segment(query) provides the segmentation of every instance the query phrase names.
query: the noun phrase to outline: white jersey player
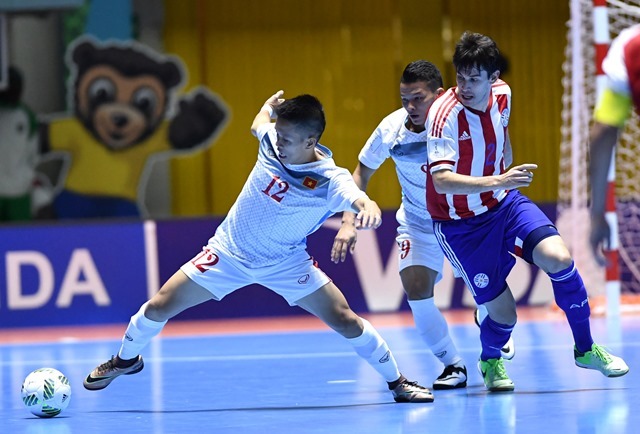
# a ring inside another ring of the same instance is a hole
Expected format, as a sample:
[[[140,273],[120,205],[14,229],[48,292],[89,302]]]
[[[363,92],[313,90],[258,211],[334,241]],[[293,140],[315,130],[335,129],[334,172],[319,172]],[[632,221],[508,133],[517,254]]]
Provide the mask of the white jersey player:
[[[331,151],[317,142],[325,129],[325,118],[321,103],[312,95],[303,95],[284,101],[280,91],[270,97],[255,118],[250,131],[259,139],[258,159],[237,200],[202,252],[181,267],[163,286],[131,319],[118,354],[92,371],[84,381],[85,389],[102,390],[120,375],[140,372],[144,366],[140,352],[173,316],[188,308],[212,299],[218,301],[231,292],[250,284],[261,284],[282,296],[289,304],[299,306],[316,316],[347,339],[358,355],[365,359],[387,382],[396,402],[433,402],[433,395],[428,389],[408,380],[400,374],[397,364],[386,343],[370,323],[355,314],[338,288],[317,266],[306,250],[306,236],[315,231],[325,219],[337,211],[350,210],[357,214],[357,226],[364,229],[377,228],[381,222],[380,208],[358,188],[347,170],[337,167],[331,157]],[[277,119],[275,123],[270,122],[274,111]]]

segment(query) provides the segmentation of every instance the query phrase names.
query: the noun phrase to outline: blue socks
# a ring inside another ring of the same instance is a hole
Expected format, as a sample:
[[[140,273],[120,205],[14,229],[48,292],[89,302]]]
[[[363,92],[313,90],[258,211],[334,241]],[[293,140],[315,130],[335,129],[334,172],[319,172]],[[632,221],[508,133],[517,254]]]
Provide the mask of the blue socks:
[[[590,313],[590,307],[588,301],[588,295],[581,278],[573,262],[566,269],[556,273],[549,273],[554,293],[555,300],[557,304],[565,313],[571,329],[577,349],[581,352],[590,351],[593,341],[591,334],[589,321]]]
[[[501,358],[501,349],[508,341],[515,325],[509,325],[497,323],[488,316],[485,317],[480,326],[480,338],[482,346],[481,360],[485,361],[489,359],[497,359]]]

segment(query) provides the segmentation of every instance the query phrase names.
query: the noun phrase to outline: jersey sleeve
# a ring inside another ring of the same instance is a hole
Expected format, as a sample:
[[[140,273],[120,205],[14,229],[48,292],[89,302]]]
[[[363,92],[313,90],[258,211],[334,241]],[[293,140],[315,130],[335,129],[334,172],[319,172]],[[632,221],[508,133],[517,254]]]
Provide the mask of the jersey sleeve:
[[[429,133],[427,140],[427,145],[428,165],[430,174],[440,170],[454,170],[459,157],[459,149],[458,142],[453,133],[451,122],[448,119],[438,137]]]
[[[630,116],[632,111],[633,106],[631,96],[628,94],[619,93],[610,88],[606,88],[602,93],[598,101],[594,110],[594,120],[603,124],[621,128]]]
[[[602,68],[607,77],[607,87],[612,89],[614,92],[624,94],[629,94],[630,92],[628,72],[624,60],[624,47],[625,39],[618,37],[613,40],[609,49],[602,63]]]
[[[346,169],[338,168],[331,177],[330,186],[328,193],[328,207],[332,212],[347,211],[353,211],[352,204],[357,200],[367,195],[364,192],[358,188],[350,173]]]
[[[383,137],[384,137],[383,125],[381,123],[374,131],[369,138],[360,152],[358,158],[361,163],[370,168],[376,170],[380,167],[385,160],[390,157],[389,147],[385,145]]]
[[[267,134],[269,134],[270,135],[272,140],[276,140],[275,125],[273,122],[268,122],[270,123],[265,123],[259,126],[256,131],[257,137],[260,142],[262,142]],[[272,142],[275,143],[275,141]]]

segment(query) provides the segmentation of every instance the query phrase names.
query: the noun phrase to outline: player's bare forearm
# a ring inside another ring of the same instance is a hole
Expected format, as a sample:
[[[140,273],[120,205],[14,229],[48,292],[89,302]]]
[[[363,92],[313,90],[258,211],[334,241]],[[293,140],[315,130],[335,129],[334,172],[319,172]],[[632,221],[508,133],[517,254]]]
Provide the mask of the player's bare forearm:
[[[285,100],[281,98],[284,93],[284,90],[280,90],[266,100],[264,104],[259,111],[255,117],[251,126],[251,131],[254,136],[257,136],[257,131],[260,126],[266,123],[270,123],[274,115],[273,112],[274,108]]]
[[[594,216],[603,216],[605,212],[606,201],[607,181],[610,163],[613,154],[613,150],[617,141],[619,131],[618,127],[606,125],[596,122],[592,129],[590,137],[590,154],[589,173],[591,189],[591,214]]]
[[[357,231],[359,222],[356,213],[344,210],[341,222],[341,226],[335,238],[331,253],[331,260],[335,263],[344,262],[348,251],[353,254],[357,240]],[[368,167],[359,162],[352,175],[355,183],[362,191],[366,191],[369,179],[375,170]]]
[[[361,190],[366,192],[369,180],[375,170],[368,167],[359,162],[358,165],[352,174],[353,179],[356,184]],[[345,211],[342,218],[342,225],[355,225],[356,217],[356,213]]]
[[[455,173],[448,169],[436,171],[431,174],[436,191],[441,194],[475,194],[496,189],[510,189],[529,186],[533,179],[533,170],[537,169],[537,164],[521,164],[500,175],[476,177]]]
[[[354,213],[349,213],[351,216],[351,222],[345,222],[343,215],[343,219],[342,224],[334,240],[331,252],[331,260],[335,263],[344,262],[348,252],[353,254],[357,240],[357,230],[355,222],[356,218]]]

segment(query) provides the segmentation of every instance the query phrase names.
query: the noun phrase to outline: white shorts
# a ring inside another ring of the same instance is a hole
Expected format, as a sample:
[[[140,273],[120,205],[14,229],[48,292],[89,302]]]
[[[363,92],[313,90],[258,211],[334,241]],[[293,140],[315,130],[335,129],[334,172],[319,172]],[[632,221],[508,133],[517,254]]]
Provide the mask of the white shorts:
[[[442,272],[444,257],[443,252],[435,237],[433,230],[433,226],[429,224],[421,226],[399,224],[396,240],[398,246],[399,262],[399,272],[410,266],[423,266],[438,272],[436,283],[442,278]]]
[[[212,293],[215,299],[219,300],[238,289],[251,284],[259,284],[273,291],[281,296],[292,306],[300,299],[314,292],[332,280],[319,268],[313,258],[305,251],[299,251],[286,260],[272,266],[257,268],[249,268],[223,250],[210,245],[203,246],[203,251],[180,268],[189,278]]]

